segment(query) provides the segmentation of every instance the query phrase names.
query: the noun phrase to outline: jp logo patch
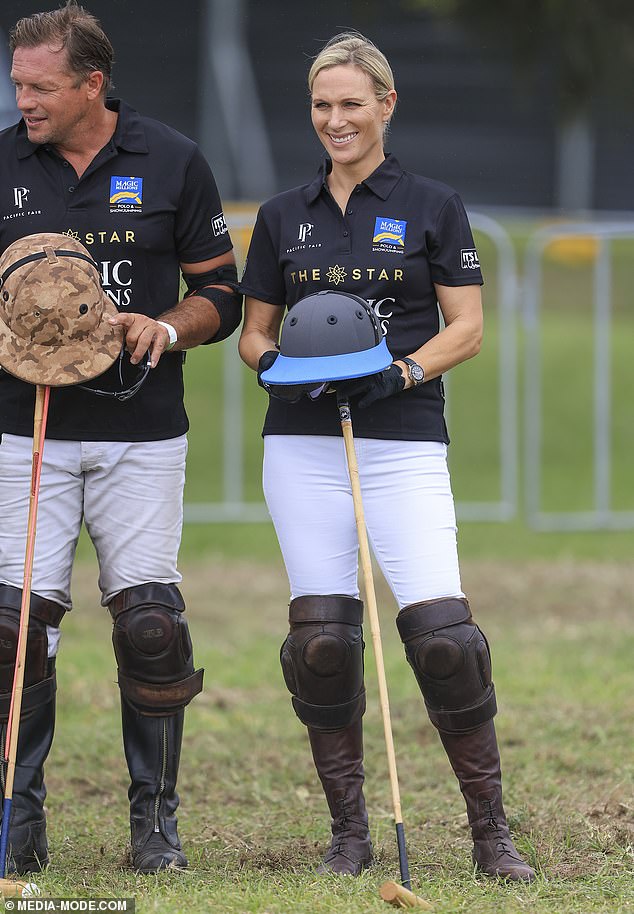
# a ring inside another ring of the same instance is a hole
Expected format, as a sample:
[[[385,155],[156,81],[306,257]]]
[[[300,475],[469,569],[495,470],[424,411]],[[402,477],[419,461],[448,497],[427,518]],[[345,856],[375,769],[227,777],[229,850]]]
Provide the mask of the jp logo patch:
[[[407,222],[387,217],[376,217],[372,242],[373,246],[373,251],[389,251],[402,253],[404,251],[406,230]]]
[[[461,265],[462,269],[470,269],[474,270],[480,268],[479,258],[476,249],[461,249]]]
[[[142,209],[143,195],[143,178],[135,177],[111,176],[109,201],[110,205],[110,212],[140,212]]]

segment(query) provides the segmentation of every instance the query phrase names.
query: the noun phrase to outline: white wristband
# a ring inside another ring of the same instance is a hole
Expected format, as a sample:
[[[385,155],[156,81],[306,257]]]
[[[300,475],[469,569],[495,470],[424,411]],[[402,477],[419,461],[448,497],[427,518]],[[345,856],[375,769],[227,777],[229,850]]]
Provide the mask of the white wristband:
[[[164,327],[168,333],[169,339],[169,343],[165,350],[168,351],[172,349],[176,343],[178,339],[177,330],[170,324],[161,320],[158,320],[157,323]]]

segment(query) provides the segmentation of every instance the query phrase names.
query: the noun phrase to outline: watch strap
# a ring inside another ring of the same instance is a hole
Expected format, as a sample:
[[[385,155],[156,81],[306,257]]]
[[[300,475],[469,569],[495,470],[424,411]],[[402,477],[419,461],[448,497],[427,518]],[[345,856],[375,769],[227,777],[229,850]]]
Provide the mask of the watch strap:
[[[408,367],[408,373],[411,381],[417,386],[423,383],[425,379],[425,373],[423,368],[413,359],[409,357],[402,357],[401,361],[405,363]],[[421,375],[417,378],[414,374],[418,374]]]

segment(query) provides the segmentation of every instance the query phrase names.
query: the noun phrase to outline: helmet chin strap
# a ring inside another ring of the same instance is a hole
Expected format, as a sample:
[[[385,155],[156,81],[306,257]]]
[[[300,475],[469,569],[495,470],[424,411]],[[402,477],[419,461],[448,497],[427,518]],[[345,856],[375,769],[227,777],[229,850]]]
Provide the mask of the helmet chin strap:
[[[47,252],[46,250],[33,253],[14,262],[0,275],[0,289],[6,281],[17,269],[34,262],[47,258]],[[92,266],[99,272],[99,267],[93,258],[80,252],[61,249],[53,249],[52,253],[57,257],[69,257],[79,259],[88,263]]]
[[[97,396],[112,398],[124,402],[135,396],[142,386],[147,378],[152,366],[150,354],[146,353],[143,361],[138,367],[138,373],[134,382],[130,385],[120,390],[103,390],[92,387],[88,385],[79,384],[75,386]],[[126,350],[122,347],[118,360],[118,367],[119,379],[122,386],[124,385],[123,374],[123,361]]]

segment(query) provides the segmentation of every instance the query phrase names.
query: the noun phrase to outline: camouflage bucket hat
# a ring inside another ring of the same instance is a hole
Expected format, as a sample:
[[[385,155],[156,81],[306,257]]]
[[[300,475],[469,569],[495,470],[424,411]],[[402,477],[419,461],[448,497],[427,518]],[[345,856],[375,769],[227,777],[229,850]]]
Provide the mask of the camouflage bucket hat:
[[[52,233],[39,233],[21,238],[9,246],[0,257],[0,366],[21,380],[40,385],[65,386],[95,378],[111,366],[121,351],[123,332],[121,327],[108,323],[107,318],[118,312],[101,287],[99,269],[84,246],[69,236]]]

